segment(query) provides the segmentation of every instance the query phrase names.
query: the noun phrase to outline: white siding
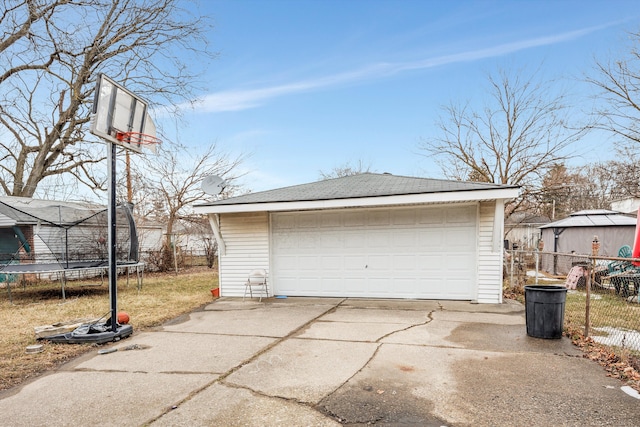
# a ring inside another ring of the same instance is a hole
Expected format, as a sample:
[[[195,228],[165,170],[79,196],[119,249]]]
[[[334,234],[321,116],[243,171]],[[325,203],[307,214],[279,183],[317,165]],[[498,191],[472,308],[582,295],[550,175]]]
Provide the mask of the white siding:
[[[137,229],[139,244],[139,252],[155,251],[160,250],[162,246],[163,232],[162,227],[142,226],[138,226]]]
[[[5,215],[1,214],[0,215],[0,227],[11,227],[15,225],[16,225],[16,221],[13,219]]]
[[[245,289],[244,285],[251,270],[256,269],[264,269],[269,270],[269,215],[265,212],[257,213],[231,214],[224,214],[220,216],[220,231],[226,245],[226,254],[220,257],[220,296],[242,297]],[[271,284],[269,282],[269,294],[273,292]]]
[[[495,202],[484,202],[480,204],[479,213],[478,242],[478,281],[477,301],[480,303],[502,303],[502,250],[496,251],[494,247],[495,232],[500,233],[501,237],[501,230],[494,230]]]

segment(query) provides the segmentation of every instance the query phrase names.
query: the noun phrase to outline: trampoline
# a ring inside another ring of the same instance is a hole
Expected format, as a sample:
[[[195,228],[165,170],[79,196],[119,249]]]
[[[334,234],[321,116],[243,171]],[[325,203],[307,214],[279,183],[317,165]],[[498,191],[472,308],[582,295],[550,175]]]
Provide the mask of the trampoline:
[[[66,299],[66,286],[68,279],[68,274],[72,272],[85,273],[92,273],[101,277],[101,282],[109,267],[108,261],[78,261],[74,262],[68,262],[64,264],[56,263],[9,264],[0,265],[0,273],[9,279],[5,279],[8,297],[12,303],[11,284],[16,281],[11,279],[13,275],[36,274],[44,274],[55,275],[60,282],[62,299]],[[125,271],[127,275],[127,285],[132,271],[136,274],[137,287],[139,291],[142,287],[145,263],[141,262],[129,262],[127,263],[118,263],[116,268],[120,272]]]
[[[38,275],[47,274],[60,280],[62,297],[66,299],[65,290],[67,280],[73,273],[76,277],[103,276],[109,270],[109,261],[107,243],[108,221],[107,209],[100,206],[81,205],[77,203],[68,203],[37,201],[31,199],[13,198],[11,204],[0,200],[0,215],[10,227],[15,237],[17,249],[10,253],[0,253],[0,281],[6,282],[7,291],[11,301],[11,284],[18,276],[33,274]],[[131,270],[136,273],[138,289],[142,286],[144,263],[140,262],[138,256],[138,239],[130,205],[124,204],[116,207],[115,221],[117,238],[116,261],[117,271],[126,271],[128,281]]]

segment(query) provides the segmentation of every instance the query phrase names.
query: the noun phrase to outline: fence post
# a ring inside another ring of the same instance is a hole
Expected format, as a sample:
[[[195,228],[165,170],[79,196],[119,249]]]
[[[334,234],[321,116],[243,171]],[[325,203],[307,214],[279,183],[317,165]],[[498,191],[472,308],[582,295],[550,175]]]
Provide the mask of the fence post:
[[[590,331],[589,332],[590,325],[590,302],[591,280],[591,274],[589,273],[586,278],[586,296],[585,317],[585,321],[584,336],[588,338]]]
[[[516,287],[514,285],[514,266],[515,262],[514,257],[515,259],[515,254],[512,250],[511,254],[510,267],[510,287],[512,288]]]
[[[535,282],[536,286],[538,284],[539,266],[539,250],[535,250]]]
[[[592,277],[595,278],[596,258],[598,255],[600,247],[600,244],[597,236],[594,235],[592,242],[592,253],[590,270],[587,275],[586,282],[586,295],[585,318],[585,331],[584,333],[585,337],[588,337],[590,332],[590,294],[591,289]]]

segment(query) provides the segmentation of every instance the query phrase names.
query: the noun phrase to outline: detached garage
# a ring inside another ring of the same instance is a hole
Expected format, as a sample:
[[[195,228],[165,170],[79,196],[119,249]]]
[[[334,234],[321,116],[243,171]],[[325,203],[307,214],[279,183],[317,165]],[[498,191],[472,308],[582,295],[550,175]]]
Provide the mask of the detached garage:
[[[473,300],[490,303],[501,303],[502,287],[503,202],[518,195],[518,187],[481,183],[462,182],[367,173],[256,193],[195,206],[197,212],[207,214],[218,243],[221,296],[242,296],[248,273],[255,268],[269,271],[269,291],[271,295],[382,298],[439,299]]]

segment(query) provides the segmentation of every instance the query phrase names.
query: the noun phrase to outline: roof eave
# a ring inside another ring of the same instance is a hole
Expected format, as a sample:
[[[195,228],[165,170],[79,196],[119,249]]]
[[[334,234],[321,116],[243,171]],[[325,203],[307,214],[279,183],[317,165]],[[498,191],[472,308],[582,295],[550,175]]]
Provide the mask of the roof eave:
[[[431,203],[441,203],[464,202],[500,199],[505,200],[517,197],[519,193],[519,188],[501,188],[488,190],[444,192],[371,197],[302,201],[233,204],[227,205],[195,205],[194,209],[196,213],[205,214],[287,211],[332,209],[400,205]]]

